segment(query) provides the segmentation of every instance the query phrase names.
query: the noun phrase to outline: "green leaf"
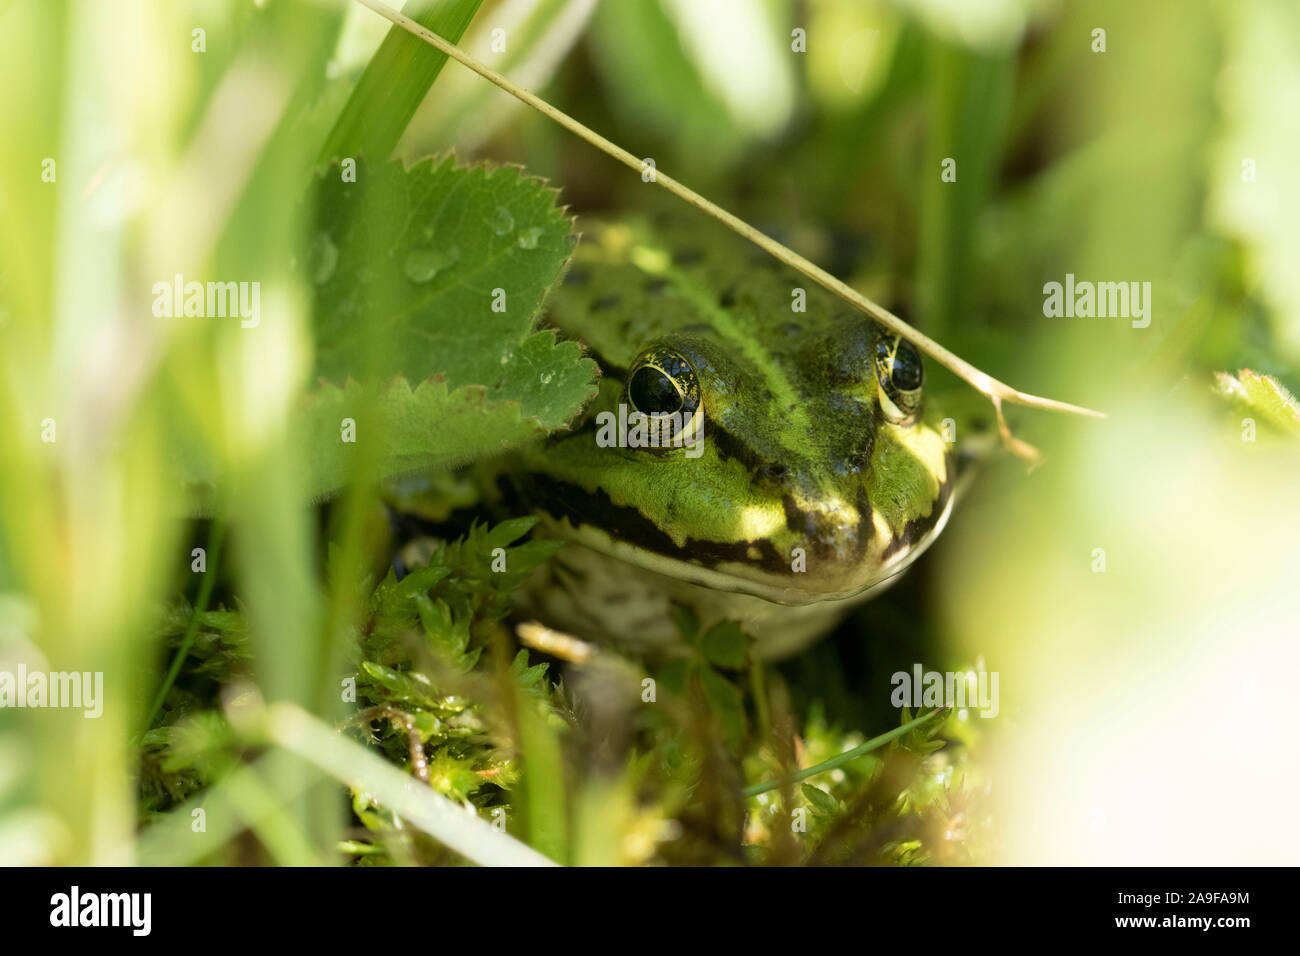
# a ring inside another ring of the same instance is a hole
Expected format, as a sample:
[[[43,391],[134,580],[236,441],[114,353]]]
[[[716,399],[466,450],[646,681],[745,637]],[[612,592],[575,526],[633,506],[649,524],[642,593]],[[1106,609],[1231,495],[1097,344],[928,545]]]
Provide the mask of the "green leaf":
[[[482,536],[483,546],[488,554],[497,547],[506,548],[527,533],[536,524],[537,518],[533,516],[523,516],[504,520],[493,526],[486,534]]]
[[[801,791],[816,814],[824,816],[832,816],[839,812],[839,803],[837,799],[825,791],[813,785],[805,783],[801,785]]]
[[[1216,374],[1216,391],[1224,397],[1232,400],[1263,417],[1266,421],[1290,435],[1300,436],[1300,404],[1281,383],[1271,376],[1258,374],[1248,369],[1241,369],[1236,376],[1221,372]]]
[[[376,384],[399,374],[414,383],[439,375],[452,392],[466,385],[484,386],[487,405],[518,400],[523,418],[536,418],[544,428],[557,428],[573,418],[595,393],[596,365],[572,342],[557,343],[551,331],[532,333],[546,291],[555,283],[576,242],[570,218],[555,203],[557,192],[514,168],[458,167],[450,157],[405,167],[398,162],[359,166],[356,184],[327,173],[320,185],[318,213],[306,260],[307,277],[315,284],[316,375],[340,385],[349,377]]]
[[[394,699],[419,704],[435,693],[432,687],[422,678],[415,678],[371,661],[362,661],[362,669],[371,679],[389,693]]]
[[[698,633],[699,625],[698,618],[693,608],[688,605],[678,604],[673,604],[671,610],[672,620],[678,632],[685,642],[693,643]]]
[[[596,392],[597,365],[573,342],[557,342],[552,331],[531,331],[545,295],[560,275],[575,241],[570,218],[555,204],[556,192],[514,168],[457,167],[451,158],[405,168],[398,162],[358,167],[358,183],[344,183],[336,173],[319,182],[317,224],[301,265],[314,288],[313,322],[317,340],[317,376],[325,380],[305,397],[289,428],[297,459],[305,464],[305,493],[315,498],[333,492],[361,473],[378,480],[404,473],[459,465],[536,439],[574,419]],[[211,489],[219,477],[219,457],[197,436],[181,436],[172,449],[178,471],[190,483],[193,512],[211,512]],[[354,441],[345,434],[346,419],[353,421]]]
[[[512,661],[511,666],[511,672],[522,688],[529,688],[535,686],[545,675],[549,665],[545,663],[529,666],[528,662],[529,658],[527,649],[521,649]]]
[[[484,780],[476,771],[472,761],[459,759],[443,752],[429,762],[429,776],[432,789],[460,803],[463,802],[483,784]]]
[[[426,594],[418,594],[413,599],[418,612],[421,625],[435,646],[445,658],[457,664],[464,671],[470,670],[476,658],[467,654],[471,636],[469,619],[455,619],[450,607],[443,600],[433,601]]]
[[[658,682],[674,693],[680,694],[685,691],[690,670],[691,662],[685,658],[676,658],[665,663],[656,671],[655,676]]]
[[[891,746],[924,756],[931,754],[946,746],[946,740],[939,735],[952,711],[951,707],[941,707],[927,715],[933,718],[910,730],[891,742]],[[905,726],[913,720],[910,709],[905,707],[901,714],[900,727]]]
[[[381,478],[418,470],[458,465],[480,455],[500,451],[545,434],[545,428],[535,419],[522,418],[518,401],[489,404],[486,388],[468,385],[450,392],[442,379],[429,379],[413,389],[400,377],[381,390],[369,389],[352,380],[344,389],[326,383],[306,398],[294,430],[301,461],[305,462],[308,495],[318,498],[343,486],[354,471],[363,467],[361,456],[372,455]],[[346,441],[344,421],[351,419],[355,441]]]
[[[395,596],[406,598],[429,590],[449,574],[451,569],[439,566],[426,566],[412,571],[398,583],[393,586]]]
[[[732,621],[721,621],[709,629],[701,639],[700,649],[706,659],[717,666],[734,670],[743,668],[747,663],[750,644],[750,638],[743,632],[738,624]]]
[[[724,677],[711,667],[704,665],[699,668],[699,675],[706,699],[712,709],[721,720],[728,740],[734,744],[744,736],[747,724],[740,691]]]

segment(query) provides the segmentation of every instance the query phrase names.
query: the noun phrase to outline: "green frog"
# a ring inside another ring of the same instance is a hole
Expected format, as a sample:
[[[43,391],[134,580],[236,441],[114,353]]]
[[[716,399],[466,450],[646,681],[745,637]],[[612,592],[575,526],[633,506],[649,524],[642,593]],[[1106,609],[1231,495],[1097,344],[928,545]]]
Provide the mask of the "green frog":
[[[891,583],[941,532],[954,501],[956,454],[922,404],[924,365],[915,347],[750,245],[706,231],[699,222],[587,224],[563,282],[548,298],[545,322],[586,348],[602,369],[598,395],[576,426],[508,458],[490,482],[505,509],[539,515],[539,529],[569,543],[526,589],[530,610],[549,626],[646,650],[679,646],[672,604],[695,608],[703,626],[722,618],[740,622],[762,658],[788,657],[834,626],[849,609]]]

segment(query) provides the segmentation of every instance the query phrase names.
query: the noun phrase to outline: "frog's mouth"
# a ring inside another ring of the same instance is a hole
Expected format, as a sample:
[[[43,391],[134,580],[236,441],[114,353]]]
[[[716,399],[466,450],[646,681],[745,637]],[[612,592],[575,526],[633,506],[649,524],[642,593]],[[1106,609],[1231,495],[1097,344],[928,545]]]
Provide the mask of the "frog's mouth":
[[[645,571],[719,591],[745,594],[783,605],[801,605],[852,598],[884,584],[910,566],[939,534],[948,520],[954,501],[952,480],[941,483],[929,513],[907,522],[900,530],[892,530],[878,512],[869,511],[870,533],[861,535],[860,546],[807,556],[804,562],[792,557],[788,542],[765,538],[723,542],[693,539],[677,542],[635,508],[615,505],[602,490],[590,491],[572,486],[542,489],[541,499],[551,503],[552,510],[541,515],[548,532]],[[544,483],[555,481],[546,475],[530,475],[532,481]]]

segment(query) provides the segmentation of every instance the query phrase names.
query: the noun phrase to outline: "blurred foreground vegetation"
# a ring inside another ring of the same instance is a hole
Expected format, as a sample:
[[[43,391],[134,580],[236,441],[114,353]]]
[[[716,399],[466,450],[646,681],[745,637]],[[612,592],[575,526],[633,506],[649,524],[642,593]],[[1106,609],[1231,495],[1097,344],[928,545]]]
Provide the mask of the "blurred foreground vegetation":
[[[398,582],[383,508],[395,472],[440,484],[450,468],[564,427],[591,393],[592,367],[532,325],[586,216],[616,217],[644,207],[647,186],[631,172],[351,3],[10,0],[0,13],[0,523],[0,669],[103,672],[105,708],[97,720],[73,710],[0,709],[0,861],[22,863],[419,863],[478,862],[651,863],[1294,862],[1297,846],[1284,815],[1297,772],[1281,739],[1297,649],[1297,447],[1285,391],[1300,386],[1300,183],[1300,11],[1294,3],[767,0],[728,4],[666,0],[407,3],[410,12],[563,109],[814,259],[1002,381],[1111,413],[1105,423],[1014,413],[1012,427],[1046,454],[1036,472],[1008,455],[994,460],[935,548],[902,582],[801,658],[762,668],[725,634],[701,635],[683,618],[684,658],[643,662],[607,648],[579,661],[519,645],[508,595],[551,551],[520,522],[495,523],[430,545],[426,563]],[[797,783],[788,777],[912,719],[889,705],[889,675],[920,661],[933,670],[1001,672],[1000,717],[947,712],[872,753]],[[1043,285],[1078,278],[1152,283],[1152,322],[1044,316]],[[178,276],[260,282],[260,320],[157,316],[155,284]],[[472,222],[505,210],[500,247],[425,242],[418,222],[453,195]],[[528,308],[494,316],[456,277],[498,254]],[[314,437],[345,401],[386,425],[349,455]],[[442,274],[424,338],[391,318],[410,307],[410,286]],[[492,548],[508,548],[510,574],[489,573]],[[349,156],[367,173],[351,190],[340,172]],[[411,773],[428,779],[428,800],[403,788]],[[646,674],[661,688],[654,707],[640,698]]]

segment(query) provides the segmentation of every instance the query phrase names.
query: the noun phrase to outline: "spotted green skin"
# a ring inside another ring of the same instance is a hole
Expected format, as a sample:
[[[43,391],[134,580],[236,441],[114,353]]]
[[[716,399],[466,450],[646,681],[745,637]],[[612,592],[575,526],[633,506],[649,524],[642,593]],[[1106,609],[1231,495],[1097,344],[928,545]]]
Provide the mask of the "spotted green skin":
[[[904,568],[943,525],[953,489],[953,449],[924,418],[900,425],[887,419],[876,374],[875,349],[879,326],[760,251],[693,219],[600,226],[583,223],[584,235],[562,286],[549,297],[546,320],[564,336],[585,344],[602,368],[600,394],[576,428],[526,452],[511,472],[518,503],[548,518],[549,529],[628,565],[707,589],[744,594],[788,606],[860,596]],[[624,401],[624,378],[638,355],[652,345],[668,345],[688,360],[698,375],[705,417],[703,455],[690,459],[682,449],[659,451],[598,447],[594,417]],[[792,311],[795,288],[805,289],[806,311]]]

